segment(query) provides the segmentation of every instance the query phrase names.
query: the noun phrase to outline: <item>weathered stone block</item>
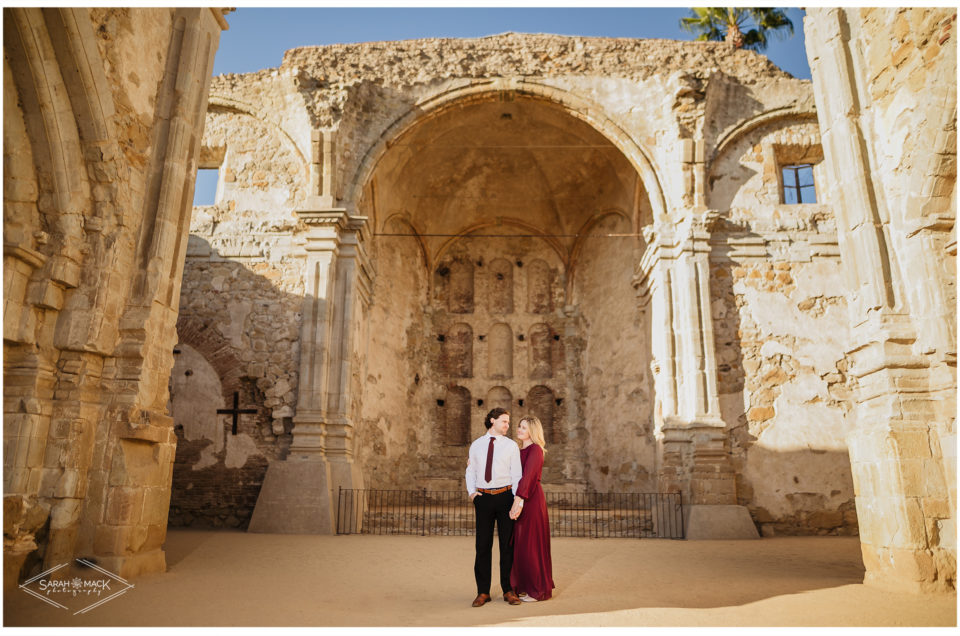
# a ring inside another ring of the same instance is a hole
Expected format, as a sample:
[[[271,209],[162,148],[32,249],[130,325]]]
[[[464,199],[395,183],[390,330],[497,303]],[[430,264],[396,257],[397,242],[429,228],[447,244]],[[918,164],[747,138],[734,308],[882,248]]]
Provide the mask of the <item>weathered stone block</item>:
[[[165,522],[169,511],[170,495],[170,491],[163,487],[154,487],[144,489],[142,521],[148,524],[155,524]]]
[[[24,466],[19,466],[15,467],[4,467],[4,486],[5,492],[14,493],[18,493],[29,492],[27,490],[31,469]]]
[[[109,525],[124,526],[131,526],[140,522],[143,510],[144,490],[138,487],[115,487],[110,489],[107,499],[106,521]]]
[[[47,467],[36,469],[35,467],[31,472],[28,487],[32,491],[35,486],[37,492],[40,496],[47,497],[53,497],[63,472],[63,467],[57,467]]]
[[[162,547],[165,541],[166,535],[166,520],[164,517],[164,522],[160,523],[152,524],[147,527],[147,534],[145,539],[139,550],[142,552],[156,550]]]
[[[126,531],[126,552],[133,554],[149,552],[149,550],[146,546],[148,537],[150,533],[149,527],[141,523],[124,527]]]
[[[819,528],[831,529],[842,525],[844,521],[844,517],[842,512],[838,510],[832,511],[818,511],[809,515],[808,519],[808,523],[813,526]]]
[[[80,470],[74,469],[66,469],[63,472],[54,489],[54,496],[63,498],[70,497],[82,497],[84,493],[81,487],[81,483],[82,475]]]
[[[772,419],[776,414],[775,409],[771,406],[764,406],[760,407],[752,407],[747,414],[748,420],[755,422],[763,422]]]
[[[95,552],[100,555],[124,555],[128,553],[127,548],[127,535],[130,527],[123,526],[101,525],[97,527],[95,532],[94,547]]]

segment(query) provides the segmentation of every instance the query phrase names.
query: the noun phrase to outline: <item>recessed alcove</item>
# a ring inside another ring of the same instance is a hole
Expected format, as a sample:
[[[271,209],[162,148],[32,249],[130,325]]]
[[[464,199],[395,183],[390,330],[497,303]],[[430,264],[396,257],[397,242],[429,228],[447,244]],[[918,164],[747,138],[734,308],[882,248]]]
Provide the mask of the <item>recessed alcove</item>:
[[[363,387],[364,420],[382,422],[380,428],[393,442],[382,455],[359,454],[367,475],[405,475],[410,479],[448,479],[448,488],[462,478],[464,446],[484,431],[483,418],[492,407],[508,408],[514,425],[526,414],[541,417],[551,445],[549,481],[609,488],[602,474],[588,467],[638,461],[651,466],[641,476],[654,474],[654,441],[642,438],[628,449],[609,440],[651,414],[653,405],[635,402],[629,395],[651,395],[647,374],[651,354],[643,323],[635,322],[634,254],[642,252],[643,240],[634,228],[651,221],[651,206],[637,170],[611,140],[555,102],[518,93],[505,102],[499,94],[479,95],[430,113],[398,135],[379,159],[360,201],[360,212],[369,218],[373,231],[370,251],[376,272],[369,326],[378,345],[368,361],[367,375],[378,380]],[[627,380],[599,365],[587,366],[587,352],[594,358],[623,354],[637,370]],[[415,423],[432,420],[437,395],[444,396],[441,436],[423,435]],[[392,390],[393,377],[420,375],[426,392]],[[632,389],[612,396],[609,387],[626,382]],[[567,439],[592,439],[591,444],[568,444]],[[651,488],[651,483],[636,483],[634,488]]]

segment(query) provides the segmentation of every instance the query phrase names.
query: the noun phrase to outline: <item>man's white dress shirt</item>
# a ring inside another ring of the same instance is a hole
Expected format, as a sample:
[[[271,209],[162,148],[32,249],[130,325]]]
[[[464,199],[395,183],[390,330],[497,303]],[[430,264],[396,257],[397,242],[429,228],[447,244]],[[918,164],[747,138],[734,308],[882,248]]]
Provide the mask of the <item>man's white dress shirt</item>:
[[[470,496],[477,492],[477,488],[493,489],[510,485],[515,495],[522,475],[522,468],[518,444],[506,436],[492,436],[489,432],[473,442],[470,447],[469,454],[469,462],[465,473],[467,491]],[[495,439],[491,478],[489,482],[484,479],[488,447],[490,438]]]

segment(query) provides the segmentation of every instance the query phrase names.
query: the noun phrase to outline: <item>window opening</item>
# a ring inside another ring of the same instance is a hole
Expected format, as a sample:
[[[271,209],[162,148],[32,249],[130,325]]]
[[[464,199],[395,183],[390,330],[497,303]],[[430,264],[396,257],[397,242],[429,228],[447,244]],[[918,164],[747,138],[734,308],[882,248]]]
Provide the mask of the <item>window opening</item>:
[[[216,204],[216,196],[219,179],[219,168],[200,168],[197,172],[194,195],[193,206],[207,206]]]
[[[782,166],[782,198],[784,204],[796,204],[817,203],[813,174],[813,163]]]

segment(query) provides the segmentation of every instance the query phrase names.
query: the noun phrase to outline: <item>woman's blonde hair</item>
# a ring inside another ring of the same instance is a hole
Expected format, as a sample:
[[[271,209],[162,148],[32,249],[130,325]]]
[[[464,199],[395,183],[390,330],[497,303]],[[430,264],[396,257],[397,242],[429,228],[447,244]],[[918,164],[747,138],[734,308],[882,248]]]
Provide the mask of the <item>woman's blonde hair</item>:
[[[544,453],[546,453],[545,442],[545,438],[542,423],[537,417],[531,416],[527,416],[520,419],[520,424],[526,422],[527,426],[532,442],[540,446]]]

